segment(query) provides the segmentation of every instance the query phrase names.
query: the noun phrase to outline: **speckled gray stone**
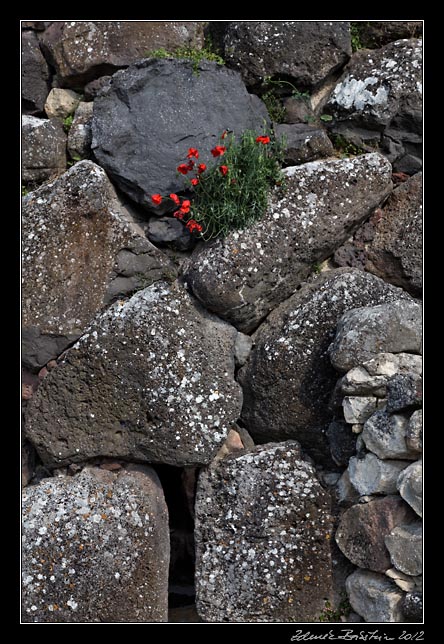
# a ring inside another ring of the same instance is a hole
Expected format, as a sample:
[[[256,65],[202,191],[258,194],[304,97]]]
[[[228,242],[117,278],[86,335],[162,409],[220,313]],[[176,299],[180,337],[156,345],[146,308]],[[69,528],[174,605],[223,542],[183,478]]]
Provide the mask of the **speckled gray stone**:
[[[22,618],[24,622],[43,623],[167,622],[169,546],[168,513],[159,479],[153,469],[143,466],[130,466],[116,473],[88,467],[76,476],[43,479],[39,484],[26,488],[23,493],[22,554]]]
[[[69,343],[79,337],[96,313],[112,300],[148,285],[161,278],[174,277],[175,269],[170,260],[147,240],[141,228],[119,201],[113,188],[104,171],[91,161],[83,161],[76,164],[59,178],[32,192],[23,200],[22,217],[22,289],[23,362],[32,369],[39,368],[49,360],[58,356]]]
[[[71,90],[56,88],[52,88],[45,102],[45,111],[48,118],[55,118],[64,119],[74,113],[80,102],[80,95]]]
[[[373,451],[380,459],[401,459],[416,460],[417,456],[417,452],[410,449],[407,445],[406,440],[407,430],[409,419],[407,415],[399,414],[390,414],[384,409],[376,412],[365,422],[361,436],[368,450]]]
[[[331,365],[327,350],[335,334],[338,321],[345,311],[364,305],[368,306],[410,296],[374,276],[355,269],[338,269],[324,273],[315,281],[306,285],[270,314],[267,319],[253,336],[254,346],[247,363],[240,371],[238,376],[244,391],[243,421],[255,441],[297,439],[315,460],[330,460],[330,450],[325,431],[333,416],[328,406],[338,375]]]
[[[420,521],[408,525],[396,526],[385,538],[385,544],[390,553],[390,557],[393,564],[400,571],[411,576],[417,576],[422,574],[422,552],[423,548],[422,529],[422,523]]]
[[[397,490],[397,481],[401,471],[409,465],[409,461],[391,460],[382,460],[372,453],[368,453],[361,459],[354,457],[350,459],[348,467],[351,482],[360,495],[385,494],[396,494]]]
[[[63,173],[66,168],[66,136],[61,122],[56,119],[44,119],[33,116],[23,115],[22,119],[21,158],[22,170],[22,183],[40,183]]]
[[[409,423],[407,428],[406,441],[407,447],[413,451],[415,451],[419,454],[422,453],[423,445],[423,427],[422,410],[416,410],[409,419]]]
[[[411,464],[399,474],[397,485],[399,492],[402,497],[415,511],[422,519],[423,505],[423,481],[422,472],[423,468],[422,459],[416,462]]]
[[[241,72],[246,83],[254,85],[263,82],[265,76],[290,78],[298,87],[316,87],[334,71],[346,63],[351,55],[351,43],[348,22],[308,21],[234,21],[229,26],[224,38],[224,57],[228,64]]]
[[[387,579],[384,575],[364,570],[357,570],[346,579],[346,587],[349,600],[351,605],[356,612],[363,617],[366,622],[401,622],[405,621],[402,611],[403,599],[405,594],[392,582]]]
[[[258,446],[248,453],[230,455],[201,472],[198,483],[195,509],[196,515],[196,604],[199,615],[205,622],[281,622],[316,621],[331,593],[332,575],[330,544],[333,526],[329,510],[330,498],[318,481],[314,467],[302,458],[298,443],[289,441],[284,443]]]
[[[96,319],[57,367],[47,375],[31,400],[27,416],[26,433],[37,449],[44,462],[52,467],[66,463],[82,461],[98,455],[120,457],[131,460],[179,465],[200,465],[208,463],[222,444],[232,423],[239,417],[242,401],[241,389],[234,379],[234,345],[237,333],[234,328],[203,310],[179,283],[158,282],[125,301],[118,301]]]
[[[32,31],[22,32],[21,39],[21,85],[22,109],[24,113],[33,114],[37,115],[43,112],[45,102],[49,89],[50,72],[47,64],[41,52],[36,34]]]
[[[329,349],[329,353],[333,366],[340,371],[344,372],[369,360],[382,352],[398,353],[403,352],[422,353],[422,307],[421,303],[410,298],[389,302],[375,306],[367,306],[345,313],[339,322],[336,336]]]
[[[340,520],[335,537],[337,544],[344,555],[353,563],[362,568],[384,573],[391,566],[390,556],[384,541],[385,537],[397,526],[416,521],[416,515],[406,503],[397,495],[389,495],[362,503],[356,504],[344,512]]]
[[[91,125],[93,112],[93,102],[81,102],[75,112],[73,121],[68,134],[68,151],[71,157],[76,160],[80,159],[89,158],[92,139]]]
[[[271,310],[294,293],[303,280],[312,272],[314,263],[322,261],[330,255],[388,193],[391,187],[391,167],[380,154],[367,154],[355,158],[318,161],[284,169],[286,188],[276,188],[271,194],[268,207],[263,218],[247,229],[230,233],[226,238],[197,250],[192,257],[185,277],[195,294],[207,307],[245,332],[251,332]]]

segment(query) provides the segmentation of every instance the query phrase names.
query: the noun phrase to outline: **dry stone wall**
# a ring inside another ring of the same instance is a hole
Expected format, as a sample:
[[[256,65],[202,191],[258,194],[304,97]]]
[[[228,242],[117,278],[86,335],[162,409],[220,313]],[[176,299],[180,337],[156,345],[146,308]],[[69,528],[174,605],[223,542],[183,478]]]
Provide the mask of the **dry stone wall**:
[[[422,323],[421,22],[271,21],[22,21],[22,512],[22,623],[218,623],[421,622],[422,605]],[[193,190],[176,167],[188,158],[211,167],[221,160],[209,151],[228,133],[240,134],[253,129],[262,147],[284,135],[281,179],[270,190],[261,216],[253,225],[207,242],[188,230],[168,197],[155,207],[152,193],[193,200]]]

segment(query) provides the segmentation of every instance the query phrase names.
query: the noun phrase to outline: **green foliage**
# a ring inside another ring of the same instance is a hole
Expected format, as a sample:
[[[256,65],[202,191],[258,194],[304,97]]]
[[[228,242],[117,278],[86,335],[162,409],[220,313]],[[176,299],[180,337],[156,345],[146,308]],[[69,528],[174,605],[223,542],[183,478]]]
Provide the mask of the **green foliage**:
[[[77,162],[82,160],[82,157],[79,155],[74,153],[74,154],[69,155],[71,156],[71,159],[67,161],[67,167],[69,168],[73,166]]]
[[[330,136],[336,151],[341,157],[350,156],[355,156],[363,153],[365,151],[361,147],[355,144],[348,140],[340,134],[334,134]]]
[[[321,272],[321,263],[314,263],[312,266],[312,271],[317,274],[320,274]]]
[[[26,196],[30,191],[28,187],[26,185],[22,185],[21,190],[22,196]]]
[[[319,117],[321,121],[326,122],[330,122],[334,119],[333,118],[331,115],[326,114],[323,114]]]
[[[280,100],[273,89],[272,89],[263,94],[261,97],[266,107],[270,117],[273,122],[280,123],[284,121],[286,113],[285,109]]]
[[[195,195],[192,206],[192,216],[203,228],[202,237],[206,240],[219,236],[225,236],[230,230],[243,229],[260,219],[265,213],[269,189],[274,185],[281,183],[283,178],[280,170],[283,154],[283,142],[271,141],[266,144],[256,141],[257,135],[251,131],[245,131],[239,141],[232,135],[222,142],[227,149],[218,163],[201,174],[199,182],[195,189]],[[228,168],[227,174],[223,176],[220,169],[222,165]]]
[[[361,41],[360,30],[359,23],[353,22],[350,25],[350,32],[351,40],[352,52],[356,52],[364,47]]]
[[[343,596],[343,597],[336,610],[333,610],[331,604],[327,599],[324,609],[319,617],[319,622],[341,622],[341,617],[344,617],[348,615],[352,608],[349,602],[347,597]]]
[[[68,133],[72,125],[73,119],[74,119],[74,115],[68,115],[63,121],[63,127],[65,132]]]
[[[187,46],[177,48],[172,53],[163,48],[151,51],[147,53],[147,57],[158,58],[170,58],[188,60],[193,63],[193,73],[198,74],[199,70],[199,63],[203,60],[215,62],[221,65],[226,64],[222,57],[212,51],[208,47],[201,49],[197,49]]]

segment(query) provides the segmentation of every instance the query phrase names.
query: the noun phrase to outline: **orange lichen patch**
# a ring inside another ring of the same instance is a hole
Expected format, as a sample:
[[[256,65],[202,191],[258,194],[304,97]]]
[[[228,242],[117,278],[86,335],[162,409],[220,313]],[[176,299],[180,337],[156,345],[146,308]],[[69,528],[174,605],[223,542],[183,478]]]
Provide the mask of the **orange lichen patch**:
[[[263,598],[262,602],[263,604],[267,604],[269,602],[269,598],[268,597],[264,597],[266,598]]]
[[[328,540],[332,537],[331,536],[328,532],[325,536],[326,540]]]
[[[308,580],[309,582],[311,578],[310,575],[305,575],[304,577],[304,581],[308,582]]]
[[[111,490],[110,489],[107,493],[107,498],[109,498],[109,499],[113,497],[113,494]]]
[[[78,547],[78,548],[81,552],[84,548],[84,545],[82,544],[81,543]]]
[[[294,601],[292,597],[291,596],[288,600],[289,605],[290,604],[294,602],[292,601]]]
[[[108,516],[107,515],[103,513],[102,515],[101,513],[101,517],[103,520],[107,520],[108,518]]]
[[[84,520],[88,519],[89,518],[91,513],[86,513],[82,515]]]
[[[233,254],[237,254],[239,253],[239,249],[237,248],[233,248],[232,252]]]

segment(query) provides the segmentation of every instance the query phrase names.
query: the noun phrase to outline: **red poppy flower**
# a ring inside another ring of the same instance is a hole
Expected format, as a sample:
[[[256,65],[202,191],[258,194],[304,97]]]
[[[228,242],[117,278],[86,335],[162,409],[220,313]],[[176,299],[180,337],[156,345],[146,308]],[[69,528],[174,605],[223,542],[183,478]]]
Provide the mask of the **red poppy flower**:
[[[213,157],[217,157],[222,156],[225,152],[227,147],[218,145],[211,150],[211,153]]]
[[[194,219],[191,219],[187,222],[186,227],[190,232],[196,231],[199,232],[203,231],[202,230],[202,226],[195,221]]]
[[[270,137],[268,136],[261,135],[256,138],[256,142],[259,143],[266,144],[270,143]]]
[[[177,212],[176,210],[173,214],[174,217],[179,219],[182,220],[184,216],[184,213],[179,210]]]
[[[190,160],[187,165],[187,167],[188,171],[194,170],[193,169],[195,164],[194,161]]]
[[[199,181],[200,180],[196,178],[192,178],[194,179],[191,179],[191,184],[194,186],[198,185]]]
[[[229,170],[228,166],[224,165],[221,165],[219,169],[219,170],[223,176],[226,176]]]
[[[151,197],[152,202],[156,205],[159,205],[162,201],[162,196],[159,194],[153,194]]]
[[[203,173],[206,169],[207,168],[206,164],[202,163],[201,162],[198,166],[198,172],[199,174]]]
[[[187,158],[189,158],[193,157],[197,159],[199,158],[199,153],[197,149],[193,148],[189,148],[187,156]]]
[[[185,175],[189,172],[190,169],[187,164],[182,163],[177,167],[177,171],[182,174]]]
[[[169,195],[169,197],[176,205],[180,205],[180,200],[178,196],[175,194],[173,193]]]
[[[228,132],[226,129],[222,134],[220,138],[222,139],[222,140],[226,138],[228,134]]]
[[[181,213],[185,214],[189,213],[190,209],[191,202],[188,200],[184,200],[182,203],[180,210]]]

